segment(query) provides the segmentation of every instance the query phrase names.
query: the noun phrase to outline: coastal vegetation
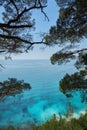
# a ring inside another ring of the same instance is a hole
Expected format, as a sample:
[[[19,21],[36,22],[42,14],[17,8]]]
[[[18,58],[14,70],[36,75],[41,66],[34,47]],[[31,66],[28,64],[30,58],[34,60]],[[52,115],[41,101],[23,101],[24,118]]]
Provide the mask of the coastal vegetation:
[[[84,116],[82,113],[78,119],[75,118],[71,118],[69,121],[67,118],[63,118],[61,115],[58,119],[55,114],[54,116],[53,114],[53,117],[51,118],[52,119],[43,124],[32,129],[35,130],[87,130],[87,112]]]

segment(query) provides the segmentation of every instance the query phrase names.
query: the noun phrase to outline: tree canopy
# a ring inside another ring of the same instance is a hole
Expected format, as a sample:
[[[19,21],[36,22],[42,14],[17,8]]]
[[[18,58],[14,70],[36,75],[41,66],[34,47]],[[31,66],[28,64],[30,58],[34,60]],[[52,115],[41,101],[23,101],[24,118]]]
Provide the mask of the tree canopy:
[[[79,91],[81,95],[81,98],[82,102],[87,102],[87,68],[84,70],[79,71],[81,72],[77,72],[71,75],[67,74],[63,77],[63,80],[62,78],[59,84],[60,88],[59,86],[60,91],[64,93],[67,97],[72,97],[73,96],[72,92],[73,94],[73,91]]]
[[[44,42],[42,41],[34,42],[32,38],[32,36],[30,32],[33,28],[34,30],[35,20],[31,18],[32,13],[32,9],[33,10],[39,9],[47,18],[47,16],[44,11],[44,9],[47,5],[46,6],[47,1],[45,0],[4,0],[0,0],[0,7],[4,7],[2,9],[2,16],[1,14],[0,19],[2,19],[2,22],[0,22],[0,53],[6,53],[4,54],[11,53],[19,53],[26,52],[35,44],[40,44]]]
[[[27,90],[28,88],[28,90],[32,88],[31,87],[29,83],[24,83],[24,81],[22,80],[18,80],[15,78],[7,78],[9,79],[2,82],[0,82],[0,100],[1,100],[8,96],[14,96],[23,92],[23,90]]]
[[[87,101],[87,79],[83,78],[87,76],[87,68],[86,70],[87,64],[87,49],[86,45],[82,47],[77,48],[78,44],[79,46],[82,39],[87,39],[87,1],[83,0],[62,0],[60,3],[60,0],[56,0],[57,3],[60,7],[59,13],[59,17],[57,20],[56,25],[51,27],[49,31],[49,34],[45,36],[45,39],[49,46],[54,45],[58,45],[62,48],[60,50],[51,56],[51,62],[52,64],[56,64],[56,63],[60,65],[64,63],[70,62],[72,59],[76,60],[75,65],[76,68],[79,69],[83,69],[85,70],[71,74],[73,75],[66,74],[62,80],[61,78],[60,85],[60,90],[68,97],[70,97],[72,95],[68,93],[71,92],[71,94],[73,90],[81,90],[82,101]],[[83,75],[82,73],[83,72]]]
[[[49,31],[49,34],[45,36],[45,38],[46,42],[50,45],[54,45],[57,44],[62,46],[62,49],[56,53],[51,57],[51,60],[52,64],[58,63],[59,64],[70,61],[71,59],[75,59],[78,58],[76,65],[81,64],[87,65],[87,56],[86,51],[87,53],[87,49],[86,47],[82,49],[77,49],[75,51],[76,44],[82,40],[80,39],[87,38],[87,5],[86,7],[87,3],[85,0],[75,0],[68,2],[66,0],[62,2],[67,3],[66,6],[65,5],[65,4],[61,7],[60,6],[59,14],[59,18],[57,20],[56,25],[51,27]],[[57,0],[56,0],[58,4],[61,1]],[[85,59],[85,63],[84,61]]]

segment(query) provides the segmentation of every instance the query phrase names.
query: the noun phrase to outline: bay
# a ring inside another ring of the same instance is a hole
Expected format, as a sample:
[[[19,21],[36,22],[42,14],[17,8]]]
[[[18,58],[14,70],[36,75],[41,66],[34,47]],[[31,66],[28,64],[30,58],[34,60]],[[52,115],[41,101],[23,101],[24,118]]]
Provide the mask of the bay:
[[[81,111],[85,111],[84,110],[86,107],[85,103],[82,103],[78,92],[75,93],[73,98],[66,98],[66,96],[62,93],[59,90],[59,82],[62,77],[67,73],[71,74],[75,72],[76,70],[73,65],[73,63],[70,63],[58,66],[59,65],[52,65],[49,60],[12,60],[14,61],[8,60],[0,60],[0,62],[5,68],[1,70],[0,75],[0,81],[3,81],[8,79],[9,78],[16,78],[19,80],[23,80],[31,85],[32,89],[28,91],[28,90],[23,92],[23,93],[14,97],[8,97],[3,101],[0,102],[0,128],[3,127],[10,125],[19,126],[23,126],[23,127],[30,124],[30,125],[34,124],[36,125],[40,124],[44,122],[48,119],[50,119],[53,114],[60,115],[58,114],[64,115],[67,109],[68,103],[71,102],[75,113],[77,114]]]

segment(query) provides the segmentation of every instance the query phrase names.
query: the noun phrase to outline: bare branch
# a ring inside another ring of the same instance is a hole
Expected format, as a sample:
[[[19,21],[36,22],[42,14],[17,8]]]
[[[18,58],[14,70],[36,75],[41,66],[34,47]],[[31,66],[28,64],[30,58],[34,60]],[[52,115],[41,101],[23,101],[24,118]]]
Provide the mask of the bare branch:
[[[68,56],[75,54],[86,51],[87,49],[87,48],[84,48],[84,49],[73,51],[75,52],[70,52],[66,53],[68,54]]]
[[[21,41],[22,42],[33,44],[31,42],[23,39],[17,36],[13,36],[5,35],[0,34],[1,39],[2,38],[11,39],[15,40],[14,39]]]
[[[14,1],[15,0],[10,0],[10,1],[13,5],[15,8],[17,12],[18,15],[19,13],[18,8],[17,7]]]
[[[44,6],[40,7],[42,6],[37,6],[35,5],[29,8],[26,8],[25,6],[25,8],[20,14],[19,13],[15,19],[13,19],[9,20],[8,24],[10,24],[18,21],[21,17],[21,15],[22,17],[24,13],[29,11],[33,9],[39,9],[43,7],[43,8],[47,7],[48,6]]]
[[[37,0],[33,1],[33,6],[30,2],[28,6],[26,2],[25,1],[24,5],[20,3],[21,4],[19,4],[21,8],[20,10],[18,6],[17,6],[18,4],[14,1],[16,0],[10,0],[5,4],[7,4],[6,7],[5,11],[9,10],[7,11],[9,12],[2,15],[8,14],[7,15],[5,18],[6,22],[0,23],[0,51],[1,49],[0,53],[4,53],[6,51],[7,53],[11,52],[9,53],[20,53],[26,51],[27,51],[35,44],[47,44],[43,41],[45,40],[43,38],[42,41],[36,42],[34,42],[31,40],[32,38],[30,34],[30,30],[27,29],[33,28],[34,22],[29,19],[30,18],[30,14],[27,14],[33,10],[37,9],[41,10],[41,11],[45,16],[46,18],[47,16],[43,10],[46,6],[47,8],[46,4],[42,4],[40,0]],[[10,6],[14,6],[14,9],[16,9],[16,11],[13,11],[11,15],[9,14],[11,13]],[[24,36],[26,37],[22,37],[22,35]],[[24,19],[25,18],[27,19]]]
[[[0,34],[0,37],[3,38],[10,39],[17,40],[21,42],[28,43],[32,45],[37,44],[42,44],[40,43],[45,44],[47,43],[42,41],[38,42],[31,42],[27,40],[21,38],[17,36],[13,36],[5,35]]]
[[[7,28],[27,28],[27,27],[31,28],[33,25],[32,24],[28,24],[18,25],[12,25],[1,23],[0,24],[0,28],[4,27]]]
[[[41,11],[44,15],[46,19],[47,17],[48,22],[49,20],[49,19],[47,15],[43,10],[43,7],[40,1],[41,0],[38,0],[39,3],[41,8]]]

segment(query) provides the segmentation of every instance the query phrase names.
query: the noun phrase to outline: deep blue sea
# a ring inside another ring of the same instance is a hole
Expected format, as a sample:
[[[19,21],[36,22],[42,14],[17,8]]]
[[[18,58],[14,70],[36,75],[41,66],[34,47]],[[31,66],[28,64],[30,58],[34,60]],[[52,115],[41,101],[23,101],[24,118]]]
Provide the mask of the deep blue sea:
[[[75,72],[76,71],[72,63],[66,64],[60,66],[56,65],[52,65],[50,62],[50,60],[12,60],[14,61],[8,60],[0,60],[0,62],[5,68],[0,71],[0,81],[3,81],[8,79],[9,78],[16,78],[20,80],[22,80],[22,79],[26,82],[31,84],[32,88],[31,90],[24,91],[23,93],[14,97],[7,97],[4,101],[0,101],[0,128],[6,126],[10,125],[19,126],[23,127],[30,124],[36,124],[36,125],[44,122],[48,119],[50,119],[53,114],[60,114],[64,115],[66,111],[68,104],[68,102],[71,102],[75,113],[79,113],[79,112],[84,110],[86,105],[84,104],[86,103],[81,103],[80,96],[78,93],[75,93],[75,96],[72,98],[66,98],[66,96],[59,91],[59,82],[62,77],[67,73],[69,73],[70,74]]]

